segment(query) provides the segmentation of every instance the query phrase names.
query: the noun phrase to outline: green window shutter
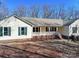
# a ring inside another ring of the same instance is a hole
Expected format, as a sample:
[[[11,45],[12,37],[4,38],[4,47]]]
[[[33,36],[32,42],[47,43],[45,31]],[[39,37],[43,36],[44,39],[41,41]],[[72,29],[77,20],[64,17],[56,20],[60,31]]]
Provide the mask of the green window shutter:
[[[9,27],[9,36],[11,36],[11,27]]]
[[[19,37],[21,35],[27,35],[27,27],[18,27],[18,33]]]
[[[20,27],[18,27],[18,34],[20,37]]]
[[[27,35],[27,27],[25,27],[24,34]]]
[[[46,26],[46,32],[50,31],[49,30],[48,26],[47,28]]]
[[[4,36],[8,36],[8,27],[4,27]]]
[[[3,36],[3,27],[0,27],[0,36]]]

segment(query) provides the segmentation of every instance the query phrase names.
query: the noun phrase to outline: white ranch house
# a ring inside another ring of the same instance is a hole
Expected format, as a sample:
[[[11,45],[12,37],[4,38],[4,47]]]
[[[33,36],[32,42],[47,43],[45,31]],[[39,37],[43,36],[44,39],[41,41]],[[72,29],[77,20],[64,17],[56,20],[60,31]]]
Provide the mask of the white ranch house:
[[[20,18],[15,16],[12,16],[8,17],[4,19],[1,21],[0,22],[0,40],[15,39],[19,39],[32,38],[34,36],[38,36],[53,35],[55,33],[60,33],[66,35],[70,35],[74,34],[75,35],[79,35],[79,31],[78,29],[76,33],[76,27],[78,27],[79,29],[79,24],[78,26],[79,21],[79,20],[78,20],[73,23],[72,21],[68,22],[66,22],[61,19],[44,19],[38,18],[40,19],[36,18],[30,18],[24,17]]]

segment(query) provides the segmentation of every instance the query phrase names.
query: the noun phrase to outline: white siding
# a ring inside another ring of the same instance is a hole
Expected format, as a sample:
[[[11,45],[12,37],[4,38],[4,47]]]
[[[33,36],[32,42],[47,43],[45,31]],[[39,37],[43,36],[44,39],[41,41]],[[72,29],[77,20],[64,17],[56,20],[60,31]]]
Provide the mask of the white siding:
[[[76,36],[79,35],[79,19],[77,20],[69,26],[69,36],[74,35]],[[77,28],[77,33],[73,33],[72,29],[73,27],[77,27],[78,29]]]
[[[51,32],[33,32],[32,36],[43,36],[48,35],[52,35],[56,33],[55,31]]]
[[[11,27],[11,36],[3,36],[1,37],[0,35],[0,40],[3,39],[1,40],[13,39],[17,39],[30,38],[32,37],[32,27],[29,25],[25,23],[20,20],[19,20],[16,18],[12,16],[12,17],[6,19],[0,22],[0,26],[5,27]],[[27,27],[27,35],[19,36],[18,35],[18,27]]]

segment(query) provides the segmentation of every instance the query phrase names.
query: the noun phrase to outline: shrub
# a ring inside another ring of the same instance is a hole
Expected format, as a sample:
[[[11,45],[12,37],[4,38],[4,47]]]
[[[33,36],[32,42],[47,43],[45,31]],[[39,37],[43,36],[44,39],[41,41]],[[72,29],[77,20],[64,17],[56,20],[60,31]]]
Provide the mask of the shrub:
[[[77,37],[73,35],[71,35],[70,38],[72,41],[77,41]]]
[[[65,35],[62,35],[62,38],[67,39],[69,39],[69,36]]]
[[[79,41],[79,36],[76,36],[76,41]]]

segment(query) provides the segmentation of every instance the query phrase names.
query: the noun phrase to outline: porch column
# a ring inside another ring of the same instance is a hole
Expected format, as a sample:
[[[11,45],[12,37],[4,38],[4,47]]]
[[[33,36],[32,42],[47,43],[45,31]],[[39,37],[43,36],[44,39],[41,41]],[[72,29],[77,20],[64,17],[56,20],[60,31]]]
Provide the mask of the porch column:
[[[40,31],[41,33],[41,27],[39,27]]]
[[[50,26],[49,28],[48,26],[49,30],[48,32],[50,32]]]
[[[58,31],[58,27],[56,27],[56,31]]]

